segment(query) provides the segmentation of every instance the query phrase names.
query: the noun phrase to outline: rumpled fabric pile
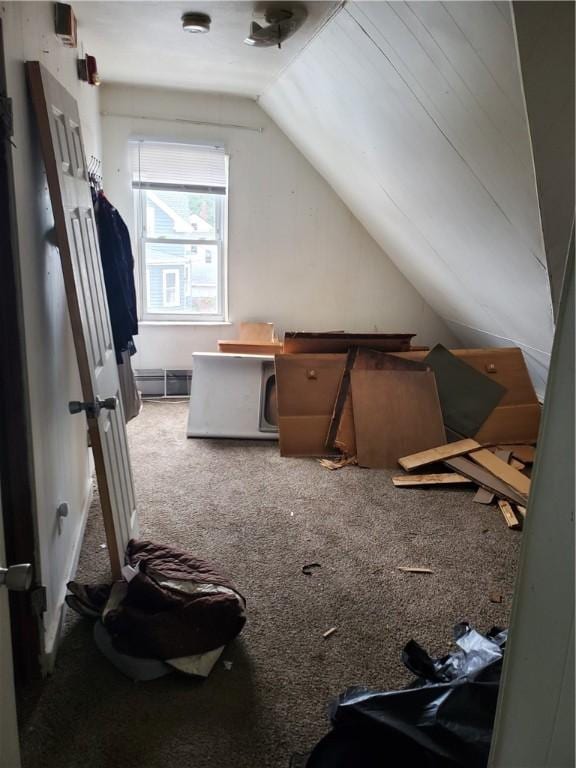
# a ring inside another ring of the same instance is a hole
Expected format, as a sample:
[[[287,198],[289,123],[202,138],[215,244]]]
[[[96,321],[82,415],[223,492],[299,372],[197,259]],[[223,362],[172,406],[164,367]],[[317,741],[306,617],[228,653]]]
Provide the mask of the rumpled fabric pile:
[[[175,669],[188,674],[206,677],[227,645],[241,632],[246,620],[246,601],[230,578],[219,565],[175,548],[150,541],[130,540],[126,550],[126,564],[123,569],[123,579],[112,584],[91,586],[70,582],[68,588],[71,594],[66,597],[68,605],[82,615],[97,620],[94,627],[94,639],[101,651],[119,669],[133,679],[143,680],[158,677]]]

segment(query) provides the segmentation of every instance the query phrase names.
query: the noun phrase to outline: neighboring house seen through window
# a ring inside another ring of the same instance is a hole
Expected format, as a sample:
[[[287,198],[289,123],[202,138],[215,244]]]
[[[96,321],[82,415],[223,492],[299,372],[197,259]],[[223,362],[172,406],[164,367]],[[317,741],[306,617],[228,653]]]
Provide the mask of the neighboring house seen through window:
[[[139,276],[142,320],[225,321],[224,251],[227,191],[227,159],[222,148],[147,141],[135,141],[131,143],[132,157],[132,176],[138,232]]]

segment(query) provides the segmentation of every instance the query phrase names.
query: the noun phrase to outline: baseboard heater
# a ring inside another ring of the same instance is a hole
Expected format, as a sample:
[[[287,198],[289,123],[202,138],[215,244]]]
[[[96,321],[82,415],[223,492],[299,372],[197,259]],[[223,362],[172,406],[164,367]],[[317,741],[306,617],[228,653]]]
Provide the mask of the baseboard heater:
[[[136,369],[134,373],[136,384],[143,398],[152,397],[160,397],[164,398],[179,397],[189,397],[191,388],[192,371],[185,369]]]

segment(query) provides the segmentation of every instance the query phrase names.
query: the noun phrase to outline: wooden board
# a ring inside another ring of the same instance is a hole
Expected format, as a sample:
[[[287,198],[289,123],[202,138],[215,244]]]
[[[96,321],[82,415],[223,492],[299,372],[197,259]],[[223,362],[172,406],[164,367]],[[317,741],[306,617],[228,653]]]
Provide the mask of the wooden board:
[[[485,489],[492,492],[497,496],[508,500],[518,504],[525,505],[528,500],[523,495],[502,481],[487,470],[469,459],[462,456],[457,456],[452,458],[444,460],[444,464],[452,470],[469,478]]]
[[[482,447],[473,439],[466,439],[464,440],[444,445],[440,445],[425,451],[401,457],[398,462],[406,471],[409,471],[453,457],[461,455]]]
[[[473,499],[474,502],[483,504],[488,505],[493,503],[495,496],[492,492],[480,487],[477,491]]]
[[[40,144],[44,161],[54,218],[56,235],[76,353],[83,402],[94,404],[98,398],[116,400],[116,407],[94,410],[86,418],[95,467],[112,577],[120,578],[127,542],[138,534],[135,500],[122,400],[92,201],[86,166],[78,106],[75,100],[53,76],[38,62],[26,63],[29,86],[39,131]],[[84,414],[68,417],[84,419]]]
[[[503,516],[509,529],[516,529],[520,528],[520,523],[518,519],[515,514],[514,510],[509,502],[505,500],[499,499],[498,502],[498,506],[503,515]]]
[[[473,482],[468,478],[456,473],[436,473],[438,474],[414,475],[408,475],[396,476],[391,479],[395,487],[412,487],[438,485],[471,484]]]
[[[377,333],[317,332],[296,332],[286,331],[284,338],[284,351],[289,354],[316,353],[346,353],[351,346],[366,347],[388,351],[406,351],[410,349],[410,340],[416,335],[412,333],[393,334]]]
[[[240,354],[269,355],[281,354],[283,350],[283,346],[281,342],[247,342],[239,340],[218,340],[218,347],[220,352]]]
[[[531,464],[535,461],[536,449],[533,445],[501,445],[497,447],[501,450],[510,450],[514,457],[525,464]]]
[[[482,449],[470,453],[468,457],[482,466],[504,482],[528,498],[530,488],[530,479],[487,449]]]
[[[262,343],[260,342],[271,343],[275,341],[274,332],[274,324],[270,322],[241,322],[239,328],[239,340],[250,343]]]
[[[354,419],[350,389],[349,371],[348,376],[344,375],[342,380],[326,443],[327,447],[334,446],[347,456],[354,456],[356,451]],[[365,370],[429,370],[428,366],[417,361],[405,360],[378,350],[354,347],[350,349],[350,368]]]
[[[479,488],[473,500],[475,503],[490,504],[493,502],[495,497],[493,493],[483,488]],[[509,462],[511,458],[511,451],[499,450],[495,454],[504,461]]]
[[[409,452],[428,449],[445,442],[445,433],[435,380],[432,371],[389,371],[351,370],[352,399],[358,462],[360,466],[375,468],[395,468],[399,457]]]
[[[337,397],[335,403],[325,444],[327,449],[331,449],[335,447],[335,442],[343,410],[350,391],[350,372],[356,359],[358,352],[358,347],[352,347],[348,350],[344,371],[339,386]]]

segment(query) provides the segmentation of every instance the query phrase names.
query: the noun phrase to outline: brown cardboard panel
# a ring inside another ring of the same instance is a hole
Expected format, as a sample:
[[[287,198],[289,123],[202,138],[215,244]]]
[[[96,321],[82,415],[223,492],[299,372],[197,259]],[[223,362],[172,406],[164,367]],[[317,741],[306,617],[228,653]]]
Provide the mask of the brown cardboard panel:
[[[241,322],[239,328],[239,339],[242,341],[252,343],[257,342],[273,342],[276,340],[274,334],[274,324],[270,322]]]
[[[279,423],[279,435],[281,456],[317,456],[332,455],[338,451],[325,449],[325,441],[346,359],[346,354],[331,354],[299,355],[282,354],[275,357]]]
[[[333,435],[334,445],[342,451],[346,456],[353,456],[356,452],[356,446],[353,409],[351,394],[349,390],[349,378],[345,372],[340,385],[339,392],[326,443],[327,447],[331,447],[331,439]],[[386,353],[380,350],[364,348],[351,348],[348,358],[354,369],[369,370],[429,370],[429,366],[417,361],[407,360]],[[348,390],[341,406],[338,411],[339,400],[344,388]],[[352,355],[352,349],[356,351]]]
[[[537,442],[541,412],[541,406],[537,403],[522,405],[498,406],[488,417],[475,437],[478,442],[486,444],[491,444],[515,442],[524,443],[533,443]]]
[[[521,348],[505,348],[453,349],[451,353],[491,379],[505,387],[507,391],[500,402],[498,407],[523,404],[537,404],[538,400],[527,369]],[[414,351],[410,351],[393,354],[406,359],[421,361],[427,356],[428,352]]]
[[[446,442],[446,438],[434,375],[427,371],[385,371],[351,370],[352,394],[358,462],[360,466],[376,468],[395,468],[400,457],[437,446]]]
[[[335,449],[331,451],[325,448],[325,437],[330,419],[330,415],[322,415],[318,416],[300,416],[278,417],[280,455],[284,457],[321,457],[339,455]]]
[[[289,353],[346,353],[351,346],[366,347],[387,351],[405,351],[410,349],[410,340],[416,335],[412,333],[393,334],[330,332],[323,333],[303,332],[296,332],[286,331],[284,338],[284,352]]]

